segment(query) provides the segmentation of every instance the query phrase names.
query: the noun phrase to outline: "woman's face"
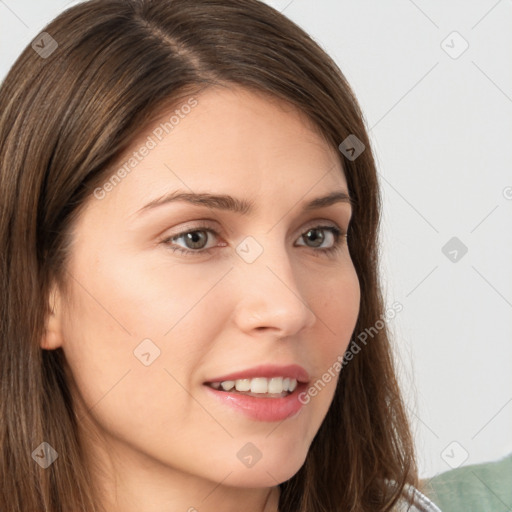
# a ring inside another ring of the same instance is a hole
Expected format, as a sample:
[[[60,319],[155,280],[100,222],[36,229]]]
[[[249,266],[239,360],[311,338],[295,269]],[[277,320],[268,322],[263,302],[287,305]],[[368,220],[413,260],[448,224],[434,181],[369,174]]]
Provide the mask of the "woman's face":
[[[358,316],[360,289],[345,237],[336,238],[335,229],[346,232],[352,211],[347,201],[305,208],[312,201],[336,192],[349,193],[337,152],[289,105],[240,88],[208,90],[174,112],[162,112],[162,118],[134,144],[104,183],[115,174],[111,182],[94,193],[76,224],[68,269],[70,295],[60,298],[53,321],[59,323],[55,339],[62,346],[83,404],[80,425],[94,430],[105,443],[91,443],[91,453],[101,460],[100,446],[108,446],[108,456],[126,482],[133,468],[154,475],[182,474],[238,487],[271,487],[292,477],[299,469],[332,401],[337,378],[321,379],[346,350]],[[210,199],[207,205],[194,201],[162,199],[179,192],[191,197],[196,193],[234,198]],[[320,379],[321,390],[303,406],[305,391]],[[292,394],[281,386],[294,387],[294,378],[299,381]],[[124,172],[117,171],[132,157]]]

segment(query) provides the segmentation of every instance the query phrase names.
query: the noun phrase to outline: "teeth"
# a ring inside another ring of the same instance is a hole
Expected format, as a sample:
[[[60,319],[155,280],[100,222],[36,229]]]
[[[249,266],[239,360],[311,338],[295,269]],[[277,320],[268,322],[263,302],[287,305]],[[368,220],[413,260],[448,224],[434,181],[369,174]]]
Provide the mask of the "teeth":
[[[251,381],[251,388],[250,388],[252,393],[267,393],[268,391],[268,380],[265,378],[253,378]]]
[[[283,378],[281,377],[274,377],[269,380],[268,385],[268,392],[271,393],[281,393],[282,391],[286,391],[283,386]]]
[[[235,386],[237,391],[250,391],[251,387],[251,380],[249,379],[240,379],[235,381]]]
[[[221,383],[221,388],[222,386],[223,390],[228,391],[235,387],[235,381],[225,381]]]
[[[276,377],[268,378],[258,377],[251,379],[245,379],[231,380],[220,382],[214,382],[209,385],[215,389],[221,389],[225,391],[232,391],[234,389],[240,392],[247,392],[259,394],[279,394],[293,392],[297,386],[297,380],[292,378]]]

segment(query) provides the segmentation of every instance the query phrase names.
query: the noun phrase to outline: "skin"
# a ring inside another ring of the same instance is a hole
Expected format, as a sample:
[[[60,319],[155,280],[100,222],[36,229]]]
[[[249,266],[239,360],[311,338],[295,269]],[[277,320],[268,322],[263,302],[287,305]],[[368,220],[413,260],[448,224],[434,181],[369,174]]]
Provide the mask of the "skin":
[[[76,224],[67,271],[70,287],[66,295],[54,287],[51,299],[53,310],[41,348],[63,348],[72,378],[81,437],[87,448],[85,453],[108,510],[121,512],[240,511],[276,511],[279,492],[277,485],[293,476],[301,467],[332,400],[337,379],[332,379],[297,415],[282,422],[255,421],[211,398],[202,383],[213,377],[263,364],[301,364],[315,382],[346,350],[359,313],[360,287],[345,238],[340,239],[340,251],[329,256],[319,250],[334,245],[329,230],[320,230],[325,237],[320,249],[303,234],[315,226],[329,224],[347,231],[351,215],[349,203],[339,203],[313,211],[302,211],[303,203],[336,190],[349,191],[339,157],[303,114],[281,101],[237,87],[209,89],[197,96],[198,105],[118,184],[101,200],[91,197]],[[175,189],[227,194],[254,202],[255,211],[250,216],[178,202],[137,213],[145,204]],[[219,235],[202,231],[208,253],[183,254],[169,250],[170,245],[194,250],[185,237],[164,244],[165,239],[196,227],[202,219]],[[263,247],[263,253],[250,265],[234,249],[249,235]],[[161,352],[147,367],[133,353],[143,339],[151,339]],[[254,443],[263,457],[249,469],[236,456],[247,442]],[[130,154],[150,136],[152,127],[126,152]],[[155,125],[171,116],[166,111]]]

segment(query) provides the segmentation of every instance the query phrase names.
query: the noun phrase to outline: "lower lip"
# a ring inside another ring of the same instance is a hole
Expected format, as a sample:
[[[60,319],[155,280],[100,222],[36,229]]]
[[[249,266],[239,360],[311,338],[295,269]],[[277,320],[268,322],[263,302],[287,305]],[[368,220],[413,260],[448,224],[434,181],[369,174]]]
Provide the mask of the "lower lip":
[[[299,394],[308,386],[303,383],[299,383],[294,391],[285,397],[277,398],[264,397],[260,398],[239,393],[220,391],[205,385],[205,387],[216,399],[221,401],[228,406],[233,408],[244,414],[252,419],[260,421],[271,422],[282,421],[298,414],[304,405],[298,400]]]

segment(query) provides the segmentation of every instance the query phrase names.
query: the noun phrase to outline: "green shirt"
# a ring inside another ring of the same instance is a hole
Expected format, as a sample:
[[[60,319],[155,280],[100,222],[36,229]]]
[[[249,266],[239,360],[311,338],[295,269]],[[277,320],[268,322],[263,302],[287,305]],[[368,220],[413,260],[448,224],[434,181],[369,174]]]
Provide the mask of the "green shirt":
[[[426,495],[445,512],[503,512],[512,511],[512,453],[504,458],[497,461],[464,466],[437,475],[429,480],[422,480],[421,491]]]

